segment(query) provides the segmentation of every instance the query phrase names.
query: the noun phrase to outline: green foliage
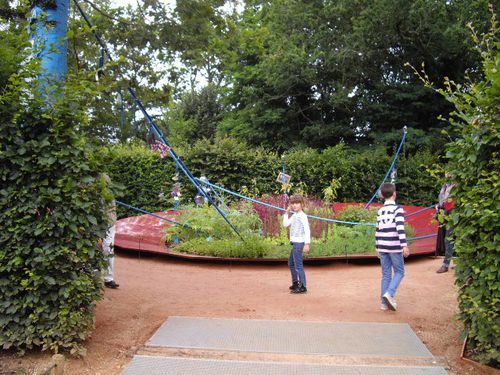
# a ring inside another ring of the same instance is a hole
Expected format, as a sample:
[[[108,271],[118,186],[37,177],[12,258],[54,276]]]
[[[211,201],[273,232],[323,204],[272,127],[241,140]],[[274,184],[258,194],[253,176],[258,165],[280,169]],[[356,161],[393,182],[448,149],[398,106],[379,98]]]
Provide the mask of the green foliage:
[[[252,148],[247,144],[232,138],[223,138],[212,141],[205,139],[197,141],[192,147],[176,149],[177,153],[195,176],[205,175],[213,183],[230,190],[254,197],[281,192],[281,187],[276,178],[285,162],[287,173],[292,176],[292,194],[300,191],[307,195],[319,197],[323,195],[329,180],[342,181],[336,189],[336,201],[366,202],[380,184],[392,159],[384,147],[371,148],[364,150],[357,150],[341,144],[321,151],[308,148],[291,150],[281,158],[274,152],[260,148]],[[100,150],[99,157],[105,161],[106,170],[114,182],[124,187],[124,192],[120,199],[129,204],[150,211],[156,211],[169,208],[159,197],[160,193],[168,196],[174,183],[171,179],[175,172],[175,164],[169,156],[161,160],[158,153],[153,152],[140,145],[116,146]],[[435,202],[439,184],[426,169],[439,161],[436,154],[423,150],[407,157],[403,155],[398,163],[398,201],[403,204],[428,205]],[[191,183],[181,172],[182,193],[181,204],[191,204],[196,192]],[[119,207],[119,217],[134,215],[133,211]],[[228,196],[229,201],[233,201],[234,197]]]
[[[357,206],[354,205],[345,207],[337,216],[337,219],[345,221],[357,222],[376,223],[377,213],[378,208],[374,207],[369,207],[369,209],[365,209],[363,205]]]
[[[56,94],[50,102],[31,89],[39,86],[35,77],[37,65],[28,61],[20,75],[11,75],[9,84],[0,96],[0,347],[4,349],[12,348],[21,351],[35,347],[55,351],[67,349],[74,353],[83,352],[81,344],[93,329],[95,302],[102,297],[102,282],[98,272],[105,265],[104,256],[97,248],[98,239],[103,237],[108,226],[105,213],[106,205],[103,194],[110,196],[99,177],[100,166],[78,129],[86,119],[80,103],[86,101],[85,92],[78,81],[67,85],[65,99]]]
[[[234,234],[236,236],[231,228],[213,206],[205,205],[198,207],[189,206],[184,208],[181,218],[183,224],[189,226],[189,228],[178,226],[169,227],[167,230],[168,235],[167,239],[171,240],[173,236],[177,236],[183,239],[188,240],[202,236],[212,239],[222,239],[230,237]],[[229,220],[234,223],[239,232],[243,235],[259,232],[261,223],[257,214],[248,206],[240,206],[239,210],[235,209],[230,209],[225,211]]]
[[[483,80],[470,81],[465,86],[449,80],[444,81],[444,88],[435,90],[448,100],[455,108],[447,120],[450,126],[450,132],[455,138],[447,145],[446,154],[449,161],[447,169],[455,186],[451,192],[456,204],[449,223],[453,228],[457,258],[456,277],[460,312],[459,317],[469,338],[468,354],[479,361],[498,367],[500,360],[498,341],[500,334],[499,316],[500,290],[499,274],[500,251],[499,244],[500,180],[500,167],[499,158],[500,142],[498,109],[500,108],[500,63],[498,26],[493,8],[491,30],[480,38],[473,30],[473,39],[482,58],[483,63],[482,72],[484,76]],[[426,84],[433,87],[424,71],[421,77]]]
[[[253,145],[261,145],[282,151],[298,145],[320,148],[328,147],[342,141],[351,144],[375,139],[405,125],[426,132],[425,142],[438,146],[444,143],[439,131],[445,124],[436,119],[437,115],[449,112],[450,103],[424,86],[404,68],[404,63],[424,61],[432,72],[432,77],[441,80],[447,76],[462,82],[467,69],[474,71],[478,64],[478,56],[469,50],[470,44],[463,30],[466,22],[477,20],[483,25],[487,17],[487,0],[437,2],[433,0],[409,1],[398,0],[360,1],[345,0],[329,1],[276,0],[265,2],[247,2],[244,11],[236,21],[231,40],[238,46],[223,66],[230,84],[227,100],[235,109],[226,116],[219,126],[219,131],[245,140]]]
[[[190,226],[190,228],[178,226],[167,228],[167,241],[173,241],[176,236],[181,242],[174,247],[176,251],[192,254],[221,257],[234,258],[287,258],[290,250],[287,230],[281,226],[279,236],[269,237],[264,237],[260,234],[262,224],[257,214],[247,205],[239,205],[238,210],[234,209],[227,211],[229,219],[238,229],[245,240],[243,241],[235,235],[227,224],[214,208],[206,205],[202,207],[185,207],[180,221]],[[335,225],[310,219],[311,232],[316,234],[312,241],[310,253],[303,254],[307,257],[318,257],[351,254],[370,253],[374,252],[374,228],[367,226],[355,226]],[[315,215],[328,214],[324,209],[316,209],[310,212]]]
[[[171,180],[175,173],[175,164],[170,157],[162,159],[159,154],[141,145],[134,144],[130,145],[118,145],[107,148],[100,149],[98,156],[103,162],[112,182],[124,187],[119,199],[126,203],[144,210],[151,211],[157,211],[170,208],[170,206],[165,207],[165,202],[161,199],[160,192],[165,196],[169,196],[175,181]],[[137,214],[137,212],[118,205],[117,212],[119,217],[130,216]]]

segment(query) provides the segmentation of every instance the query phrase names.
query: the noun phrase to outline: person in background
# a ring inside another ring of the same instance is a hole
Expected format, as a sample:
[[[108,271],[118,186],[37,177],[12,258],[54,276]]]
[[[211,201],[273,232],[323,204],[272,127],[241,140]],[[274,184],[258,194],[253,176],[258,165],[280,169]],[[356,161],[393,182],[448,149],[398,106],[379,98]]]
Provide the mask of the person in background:
[[[105,237],[102,242],[102,249],[107,258],[108,268],[107,266],[107,271],[104,277],[104,285],[109,288],[115,289],[119,287],[119,285],[114,279],[114,242],[116,230],[115,225],[117,218],[116,207],[116,203],[114,199],[109,205],[106,211],[106,215],[108,220],[108,224],[109,226]],[[111,180],[109,176],[105,174],[104,177],[108,185],[111,184]]]
[[[439,196],[438,204],[436,207],[439,217],[443,218],[439,226],[437,250],[444,242],[444,259],[442,265],[435,273],[444,273],[448,271],[454,252],[454,245],[452,241],[452,237],[453,231],[450,225],[450,215],[454,208],[454,200],[449,196],[454,185],[453,184],[445,183],[441,189]],[[450,178],[448,172],[444,172],[446,179]],[[444,215],[439,215],[440,211]]]
[[[405,275],[404,260],[409,254],[409,249],[407,245],[404,224],[405,226],[404,212],[403,208],[396,204],[396,186],[392,183],[384,183],[380,190],[382,195],[385,200],[384,205],[377,211],[376,238],[376,249],[380,259],[382,271],[381,290],[381,310],[391,310],[396,311],[397,304],[394,298],[398,287]]]
[[[303,265],[303,252],[309,252],[310,246],[310,229],[307,216],[303,211],[305,204],[305,199],[299,195],[293,195],[290,199],[290,203],[283,218],[283,223],[284,227],[290,227],[290,242],[292,247],[288,263],[291,272],[292,284],[289,288],[291,293],[298,294],[307,293],[307,286],[306,277]]]

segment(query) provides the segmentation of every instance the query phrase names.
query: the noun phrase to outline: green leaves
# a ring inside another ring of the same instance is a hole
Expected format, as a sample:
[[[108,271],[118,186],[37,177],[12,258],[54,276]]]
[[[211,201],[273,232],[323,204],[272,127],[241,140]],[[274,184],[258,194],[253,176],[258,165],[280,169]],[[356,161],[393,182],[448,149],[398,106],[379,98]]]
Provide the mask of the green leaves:
[[[97,180],[100,169],[78,127],[86,121],[79,109],[78,90],[74,90],[74,82],[69,80],[65,100],[52,103],[50,108],[32,90],[35,73],[28,64],[22,74],[15,76],[0,94],[0,302],[0,347],[13,348],[19,352],[36,347],[53,351],[67,349],[77,353],[93,327],[95,302],[102,296],[102,283],[95,271],[104,268],[104,256],[95,250],[97,241],[107,227],[102,198],[102,188]]]
[[[452,224],[457,257],[456,278],[460,311],[459,317],[469,338],[468,355],[484,363],[498,366],[500,355],[498,340],[500,336],[499,315],[500,291],[498,286],[500,279],[500,251],[498,244],[500,201],[500,164],[499,160],[500,138],[498,122],[498,108],[500,108],[500,98],[497,94],[500,86],[498,71],[500,67],[500,56],[498,48],[498,26],[493,12],[490,32],[479,38],[474,32],[473,37],[476,44],[476,49],[482,57],[484,79],[480,80],[471,80],[461,87],[450,80],[445,83],[445,88],[436,90],[454,105],[454,111],[450,114],[448,122],[457,137],[446,146],[446,155],[449,161],[447,170],[455,183],[452,193],[456,207],[452,214]]]

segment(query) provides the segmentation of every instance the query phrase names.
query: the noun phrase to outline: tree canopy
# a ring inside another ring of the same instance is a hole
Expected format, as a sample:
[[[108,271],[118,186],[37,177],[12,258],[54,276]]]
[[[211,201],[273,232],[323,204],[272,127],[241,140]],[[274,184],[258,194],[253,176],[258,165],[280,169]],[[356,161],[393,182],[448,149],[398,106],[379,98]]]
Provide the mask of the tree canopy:
[[[101,60],[101,50],[90,29],[74,8],[70,22],[70,71],[78,73],[103,90],[87,105],[90,116],[88,131],[99,142],[119,141],[128,142],[137,137],[143,139],[148,127],[127,92],[129,85],[135,89],[164,131],[185,142],[205,138],[212,139],[221,135],[232,135],[253,145],[264,146],[280,151],[296,146],[323,148],[342,142],[353,145],[379,143],[393,144],[405,125],[416,132],[416,145],[440,148],[445,141],[439,132],[447,125],[436,118],[451,111],[450,103],[423,85],[405,64],[424,65],[432,82],[443,82],[445,77],[461,83],[466,75],[480,74],[479,56],[471,47],[465,25],[471,22],[480,33],[488,27],[488,0],[419,1],[389,0],[279,0],[269,1],[179,0],[172,6],[158,0],[117,7],[108,0],[94,0],[81,3],[95,29],[108,44],[115,61]],[[1,2],[0,9],[4,44],[25,26],[26,7],[14,7],[8,2]],[[15,43],[2,51],[2,74],[16,66],[16,51],[23,43]],[[188,124],[189,131],[179,128],[179,124]]]

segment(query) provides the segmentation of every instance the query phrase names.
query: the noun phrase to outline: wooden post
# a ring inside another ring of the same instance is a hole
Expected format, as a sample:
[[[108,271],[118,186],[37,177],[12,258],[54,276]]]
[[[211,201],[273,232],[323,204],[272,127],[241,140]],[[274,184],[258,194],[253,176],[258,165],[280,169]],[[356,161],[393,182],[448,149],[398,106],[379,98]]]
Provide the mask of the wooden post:
[[[64,375],[64,365],[65,359],[64,355],[60,354],[56,354],[52,356],[53,366],[54,364],[54,366],[51,371],[50,375]]]

